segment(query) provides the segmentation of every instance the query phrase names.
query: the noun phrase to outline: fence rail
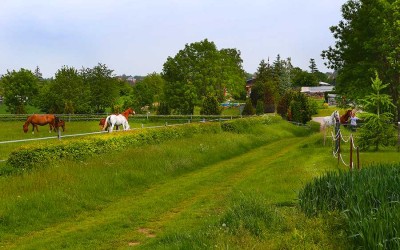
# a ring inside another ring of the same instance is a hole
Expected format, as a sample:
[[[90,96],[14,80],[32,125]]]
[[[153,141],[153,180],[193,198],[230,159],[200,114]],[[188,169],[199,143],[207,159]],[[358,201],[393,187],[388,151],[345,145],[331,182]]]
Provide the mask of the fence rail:
[[[147,120],[184,120],[188,121],[188,120],[192,121],[211,120],[226,120],[244,117],[240,115],[166,115],[144,114],[137,114],[130,117],[130,119]],[[68,121],[81,121],[98,120],[107,117],[111,113],[104,113],[100,114],[54,114],[61,119]],[[30,114],[0,114],[0,121],[25,121]]]

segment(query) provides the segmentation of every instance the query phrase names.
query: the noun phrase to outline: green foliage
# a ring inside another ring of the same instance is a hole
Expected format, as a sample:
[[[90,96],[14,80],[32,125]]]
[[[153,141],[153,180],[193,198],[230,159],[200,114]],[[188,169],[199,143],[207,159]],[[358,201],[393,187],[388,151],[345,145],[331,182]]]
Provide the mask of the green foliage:
[[[82,69],[81,73],[83,78],[84,85],[88,86],[90,90],[90,104],[94,112],[99,113],[103,113],[107,107],[111,107],[116,103],[119,96],[120,85],[118,81],[113,74],[113,70],[110,69],[104,64],[99,63],[99,64],[92,68],[86,68]]]
[[[373,249],[398,249],[400,245],[399,235],[400,227],[400,194],[399,190],[400,182],[400,164],[386,165],[382,165],[365,168],[358,172],[329,172],[307,184],[299,193],[299,197],[301,209],[308,215],[332,213],[334,211],[342,212],[346,221],[348,229],[348,235],[354,243],[354,248]]]
[[[233,235],[238,235],[243,234],[243,231],[247,231],[253,236],[262,239],[267,230],[272,227],[277,227],[282,220],[277,214],[273,207],[268,207],[267,203],[264,197],[250,193],[246,194],[241,193],[239,197],[232,199],[231,204],[228,209],[222,217],[219,224],[223,226],[226,232]]]
[[[48,82],[43,86],[38,103],[39,106],[43,112],[50,113],[55,113],[59,114],[63,113],[67,113],[71,114],[76,113],[91,113],[90,100],[90,90],[88,86],[84,84],[83,79],[79,72],[74,68],[65,66],[56,72],[54,80]]]
[[[279,95],[278,82],[276,79],[274,68],[268,63],[262,60],[259,65],[257,72],[257,76],[254,83],[250,97],[254,105],[256,105],[258,100],[262,100],[264,104],[264,113],[275,113],[275,103]]]
[[[372,79],[372,88],[374,92],[368,95],[363,99],[361,100],[364,105],[365,109],[375,113],[370,113],[364,114],[364,123],[359,132],[360,137],[359,144],[362,149],[367,149],[373,145],[375,151],[379,150],[379,146],[388,146],[396,144],[395,129],[392,123],[393,121],[393,115],[387,111],[394,106],[389,95],[383,94],[380,92],[389,85],[383,85],[376,72],[376,78]]]
[[[37,77],[29,70],[28,70],[22,68],[18,71],[8,71],[1,79],[2,90],[2,94],[4,98],[4,103],[7,107],[9,112],[16,114],[22,114],[26,113],[26,105],[31,104],[35,98],[38,93],[38,85],[39,81]]]
[[[216,133],[220,131],[220,125],[217,123],[208,123],[206,124],[190,124],[178,127],[167,127],[154,130],[146,130],[140,133],[135,131],[127,132],[122,136],[115,136],[109,135],[109,138],[101,139],[84,139],[71,143],[67,143],[59,145],[44,146],[38,147],[33,146],[28,148],[22,148],[11,153],[7,161],[7,164],[15,169],[15,172],[22,172],[31,169],[40,165],[42,166],[51,161],[66,158],[76,160],[81,160],[89,156],[106,152],[110,150],[117,150],[129,145],[133,146],[145,144],[152,144],[161,142],[166,140],[192,136],[194,134],[207,132],[209,133],[213,132]]]
[[[160,115],[170,115],[171,112],[169,107],[167,103],[165,102],[160,102],[158,107],[157,110],[157,114]]]
[[[312,117],[313,111],[311,107],[310,107],[308,98],[305,94],[298,92],[296,93],[295,93],[289,107],[291,116],[292,116],[292,121],[305,124],[309,121],[311,120],[311,115]]]
[[[264,110],[265,110],[264,106],[264,102],[262,100],[258,100],[257,102],[256,109],[256,114],[259,115],[264,114]]]
[[[242,115],[254,115],[256,111],[255,110],[255,109],[252,104],[251,99],[247,99],[243,110],[242,113]]]
[[[400,49],[398,42],[400,39],[400,27],[398,22],[400,15],[400,5],[399,1],[347,1],[342,8],[342,15],[343,19],[337,25],[330,28],[334,38],[336,39],[335,45],[330,47],[322,53],[323,58],[328,59],[328,66],[338,71],[338,75],[335,88],[338,93],[350,100],[357,100],[364,97],[370,91],[369,79],[376,69],[383,81],[387,83],[390,87],[386,89],[386,93],[391,95],[393,101],[397,107],[397,117],[400,113],[399,93],[400,83],[400,78],[398,74],[400,67],[400,61],[398,57]]]
[[[215,44],[206,39],[202,41],[190,44],[186,44],[184,49],[180,50],[173,58],[170,56],[164,64],[162,75],[166,82],[165,84],[164,97],[173,112],[179,114],[193,114],[194,105],[201,105],[202,96],[212,95],[217,97],[218,101],[222,101],[225,89],[232,95],[237,95],[243,91],[244,79],[244,72],[242,68],[242,61],[240,57],[240,52],[234,49],[226,49],[218,50]]]
[[[278,104],[277,111],[277,113],[283,117],[283,118],[288,120],[292,120],[292,117],[290,111],[290,105],[295,96],[297,92],[297,91],[289,89],[288,89],[281,98]]]
[[[165,82],[161,75],[156,73],[151,73],[146,76],[143,80],[139,81],[134,85],[133,90],[132,98],[135,98],[135,100],[138,104],[138,107],[149,106],[151,107],[155,102],[160,102],[163,94],[163,90]]]
[[[207,95],[203,100],[202,106],[200,112],[201,115],[220,115],[222,111],[222,110],[218,101],[216,97],[211,95]]]
[[[373,146],[374,151],[378,151],[380,146],[386,147],[388,146],[392,146],[396,144],[396,130],[393,124],[393,118],[392,114],[388,113],[384,113],[379,116],[377,114],[367,113],[362,116],[363,120],[363,124],[360,128],[358,133],[360,137],[358,141],[359,146],[362,150],[366,150]]]

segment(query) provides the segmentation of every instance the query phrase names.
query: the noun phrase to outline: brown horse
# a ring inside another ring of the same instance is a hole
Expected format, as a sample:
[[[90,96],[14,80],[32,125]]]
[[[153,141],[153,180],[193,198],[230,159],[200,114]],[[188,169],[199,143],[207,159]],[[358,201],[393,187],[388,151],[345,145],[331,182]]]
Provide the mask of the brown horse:
[[[131,108],[129,108],[125,110],[122,114],[128,121],[128,118],[130,114],[134,115],[135,113],[135,111]],[[102,131],[105,126],[106,118],[101,118],[99,123],[100,129],[100,131],[101,129]],[[116,125],[116,130],[118,130],[118,125]]]
[[[29,116],[23,126],[23,130],[26,134],[28,131],[29,124],[33,125],[32,126],[32,132],[33,134],[36,127],[36,131],[39,132],[38,129],[38,125],[43,126],[49,124],[50,129],[49,132],[51,132],[56,126],[56,121],[58,118],[56,120],[56,116],[51,114],[46,114],[42,115],[34,114],[30,116]]]
[[[340,123],[343,124],[347,124],[348,120],[350,117],[352,113],[352,110],[350,109],[351,110],[347,110],[345,114],[341,116],[340,117]]]
[[[57,131],[57,128],[61,127],[63,132],[65,132],[65,121],[60,119],[58,122],[58,123],[55,124],[54,131]]]

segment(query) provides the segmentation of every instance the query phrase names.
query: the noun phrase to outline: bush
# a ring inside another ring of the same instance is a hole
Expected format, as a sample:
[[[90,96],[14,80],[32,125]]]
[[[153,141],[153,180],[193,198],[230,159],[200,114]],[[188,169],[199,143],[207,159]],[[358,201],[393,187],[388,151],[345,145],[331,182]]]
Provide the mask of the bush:
[[[150,144],[159,143],[166,140],[186,137],[190,137],[194,134],[207,133],[219,133],[221,129],[220,123],[193,124],[195,123],[177,127],[166,127],[154,129],[138,130],[134,130],[117,135],[107,135],[102,138],[85,139],[77,140],[72,143],[68,142],[59,145],[23,147],[18,150],[11,153],[7,161],[7,165],[13,167],[15,172],[19,172],[31,169],[39,165],[44,166],[51,161],[66,158],[66,159],[81,160],[89,156],[103,153],[112,150],[119,150],[128,146],[137,146],[145,144]]]
[[[264,104],[262,100],[258,100],[257,102],[256,109],[256,114],[259,115],[264,114]]]
[[[203,101],[202,106],[200,112],[201,115],[220,115],[222,111],[222,110],[216,97],[214,96],[208,96],[203,99]]]
[[[255,108],[254,108],[250,99],[247,99],[243,110],[242,115],[254,115],[256,113]]]

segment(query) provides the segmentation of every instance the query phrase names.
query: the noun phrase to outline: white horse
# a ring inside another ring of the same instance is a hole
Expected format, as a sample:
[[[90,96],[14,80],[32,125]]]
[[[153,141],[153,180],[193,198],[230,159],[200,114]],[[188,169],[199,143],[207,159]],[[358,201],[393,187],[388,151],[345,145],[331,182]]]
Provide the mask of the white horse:
[[[325,128],[333,126],[340,120],[340,116],[338,111],[336,110],[329,116],[327,116],[323,118],[323,123],[322,127],[324,131],[325,129]]]
[[[117,115],[113,115],[107,116],[103,129],[104,130],[108,129],[109,132],[112,132],[115,125],[116,125],[120,126],[121,124],[123,126],[123,130],[129,130],[130,128],[130,127],[126,118],[126,117],[121,114]]]

